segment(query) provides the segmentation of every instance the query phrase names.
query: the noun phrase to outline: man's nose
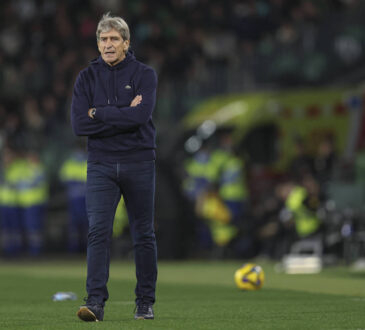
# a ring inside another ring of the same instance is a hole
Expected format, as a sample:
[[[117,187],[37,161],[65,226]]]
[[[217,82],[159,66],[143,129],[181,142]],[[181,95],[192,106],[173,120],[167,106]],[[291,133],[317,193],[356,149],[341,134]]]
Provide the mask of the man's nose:
[[[110,48],[112,45],[111,40],[107,40],[106,43],[106,48]]]

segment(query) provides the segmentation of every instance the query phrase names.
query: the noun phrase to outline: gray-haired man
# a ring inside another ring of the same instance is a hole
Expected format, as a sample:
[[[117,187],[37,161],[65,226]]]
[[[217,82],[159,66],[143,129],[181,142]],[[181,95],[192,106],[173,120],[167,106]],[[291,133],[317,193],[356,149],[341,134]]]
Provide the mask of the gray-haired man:
[[[122,194],[126,204],[134,247],[137,283],[135,291],[136,295],[136,308],[135,319],[154,319],[152,306],[155,301],[155,288],[157,276],[157,254],[153,222],[155,183],[155,130],[152,120],[152,113],[155,105],[157,77],[153,69],[137,61],[129,49],[130,38],[128,25],[123,19],[105,14],[97,26],[97,43],[101,56],[95,60],[85,69],[80,72],[75,83],[71,109],[72,128],[77,136],[88,136],[88,165],[86,202],[89,225],[87,257],[88,268],[86,288],[88,295],[85,305],[81,306],[77,314],[79,318],[85,321],[103,321],[105,302],[108,298],[107,282],[109,277],[110,247],[114,217],[117,206]]]

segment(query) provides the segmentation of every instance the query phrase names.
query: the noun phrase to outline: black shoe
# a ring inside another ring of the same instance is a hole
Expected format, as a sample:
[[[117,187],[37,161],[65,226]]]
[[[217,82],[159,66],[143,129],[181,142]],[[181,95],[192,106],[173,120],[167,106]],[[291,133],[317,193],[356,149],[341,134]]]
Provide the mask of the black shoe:
[[[94,322],[103,321],[104,311],[103,306],[93,303],[86,301],[86,304],[81,306],[80,307],[77,313],[77,316],[82,320],[88,322]]]
[[[152,304],[146,303],[141,303],[137,305],[135,311],[135,317],[134,315],[135,320],[150,319],[154,319],[154,314],[152,306]]]

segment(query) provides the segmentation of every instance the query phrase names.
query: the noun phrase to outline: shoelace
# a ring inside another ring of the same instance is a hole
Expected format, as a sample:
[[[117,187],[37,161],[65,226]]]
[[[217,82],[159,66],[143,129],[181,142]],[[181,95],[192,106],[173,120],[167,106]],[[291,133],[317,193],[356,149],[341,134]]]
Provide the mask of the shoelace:
[[[140,304],[136,306],[134,312],[138,311],[138,314],[148,314],[149,310],[149,305],[147,304]]]

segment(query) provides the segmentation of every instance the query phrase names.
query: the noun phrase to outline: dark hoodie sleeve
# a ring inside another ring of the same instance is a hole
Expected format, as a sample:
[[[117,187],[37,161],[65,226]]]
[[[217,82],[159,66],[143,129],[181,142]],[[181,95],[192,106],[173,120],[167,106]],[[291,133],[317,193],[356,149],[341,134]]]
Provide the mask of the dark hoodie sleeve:
[[[112,124],[122,130],[134,129],[148,122],[152,115],[156,100],[157,78],[155,71],[150,68],[145,68],[137,86],[136,95],[142,95],[142,102],[138,105],[134,107],[122,107],[112,106],[98,107],[96,112],[95,117],[106,124]]]
[[[83,136],[104,137],[113,136],[122,132],[119,129],[112,125],[107,124],[101,121],[94,120],[88,116],[88,111],[91,107],[87,95],[85,91],[83,79],[81,72],[77,78],[74,87],[71,106],[71,124],[75,135],[79,136]]]

